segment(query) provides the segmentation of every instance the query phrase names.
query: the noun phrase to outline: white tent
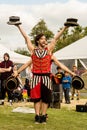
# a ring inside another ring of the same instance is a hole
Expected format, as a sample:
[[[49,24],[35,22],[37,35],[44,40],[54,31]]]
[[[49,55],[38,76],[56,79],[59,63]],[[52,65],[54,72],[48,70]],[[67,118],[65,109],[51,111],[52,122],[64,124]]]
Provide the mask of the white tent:
[[[11,60],[15,63],[25,63],[30,60],[30,57],[19,54],[12,51],[8,49],[1,44],[0,45],[0,61],[4,60],[3,59],[3,57],[4,53],[8,53],[10,56],[10,60]]]
[[[84,68],[87,68],[83,61],[83,60],[87,59],[87,36],[85,36],[85,37],[71,44],[56,52],[54,54],[58,60],[70,60],[74,59],[76,63],[74,64],[77,64],[77,60],[79,60],[81,64],[82,64]]]

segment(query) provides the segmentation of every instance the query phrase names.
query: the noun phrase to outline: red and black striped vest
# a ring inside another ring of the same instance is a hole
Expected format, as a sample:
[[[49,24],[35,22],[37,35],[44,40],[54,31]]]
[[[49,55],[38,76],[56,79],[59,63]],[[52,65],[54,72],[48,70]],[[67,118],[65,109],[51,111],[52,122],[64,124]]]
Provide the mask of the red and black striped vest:
[[[33,54],[32,55],[32,61],[33,65],[32,72],[35,73],[50,73],[51,65],[51,56],[52,55],[48,54],[48,50],[46,47],[41,53],[39,49],[38,49],[39,48],[35,49]]]

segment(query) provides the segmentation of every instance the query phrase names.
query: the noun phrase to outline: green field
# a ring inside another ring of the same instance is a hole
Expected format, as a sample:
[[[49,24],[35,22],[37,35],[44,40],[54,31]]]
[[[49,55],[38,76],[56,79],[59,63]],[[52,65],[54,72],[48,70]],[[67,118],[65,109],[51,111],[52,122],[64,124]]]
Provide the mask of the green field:
[[[68,109],[65,107],[63,107],[60,109],[49,108],[48,111],[48,119],[47,124],[35,124],[34,121],[34,114],[15,113],[11,111],[15,108],[13,104],[13,106],[3,105],[5,106],[0,106],[0,130],[87,130],[87,112],[76,112],[76,110],[74,109]]]

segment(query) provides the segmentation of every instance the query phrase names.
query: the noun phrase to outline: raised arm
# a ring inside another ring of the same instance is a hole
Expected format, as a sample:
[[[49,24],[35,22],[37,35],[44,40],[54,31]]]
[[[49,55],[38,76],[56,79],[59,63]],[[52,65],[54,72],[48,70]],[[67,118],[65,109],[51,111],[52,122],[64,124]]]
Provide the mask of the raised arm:
[[[18,26],[18,28],[25,40],[27,44],[29,50],[31,53],[34,49],[34,46],[31,41],[29,37],[26,33],[21,26],[22,25],[15,25],[17,28]]]
[[[74,73],[68,68],[63,64],[62,63],[58,61],[56,57],[52,55],[52,59],[57,66],[58,66],[65,71],[66,71],[70,74],[74,76],[77,74]]]
[[[63,32],[69,27],[65,26],[60,30],[61,31],[57,33],[52,40],[50,44],[48,44],[48,49],[52,52],[54,49],[57,42],[57,41],[63,33]]]

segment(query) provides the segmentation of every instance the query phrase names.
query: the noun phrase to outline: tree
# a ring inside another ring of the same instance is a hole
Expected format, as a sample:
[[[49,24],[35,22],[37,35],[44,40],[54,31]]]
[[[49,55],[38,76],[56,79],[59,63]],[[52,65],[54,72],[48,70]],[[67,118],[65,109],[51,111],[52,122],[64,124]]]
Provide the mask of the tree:
[[[42,33],[46,36],[47,40],[48,40],[54,36],[53,32],[48,29],[44,20],[43,19],[39,19],[41,20],[35,25],[31,31],[30,35],[34,41],[36,35],[40,34],[41,33]]]
[[[82,39],[82,32],[83,28],[81,26],[77,26],[73,28],[75,29],[72,30],[73,35],[72,33],[72,42],[79,40],[81,37]]]
[[[87,36],[87,27],[85,27],[83,28],[84,32],[83,30],[83,36]]]
[[[78,26],[74,27],[71,31],[70,33],[68,30],[66,30],[58,41],[54,50],[54,52],[60,49],[61,49],[66,46],[78,40],[83,37],[83,32],[82,34],[83,28],[81,26]]]
[[[15,52],[23,55],[30,56],[29,50],[28,52],[25,48],[16,48],[18,49],[13,52]]]

